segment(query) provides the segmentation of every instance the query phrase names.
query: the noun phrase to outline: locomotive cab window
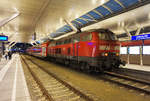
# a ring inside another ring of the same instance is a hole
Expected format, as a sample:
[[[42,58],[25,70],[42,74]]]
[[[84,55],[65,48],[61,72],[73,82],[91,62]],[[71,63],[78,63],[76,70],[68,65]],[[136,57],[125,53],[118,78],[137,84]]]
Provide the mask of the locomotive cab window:
[[[71,39],[66,39],[64,42],[64,44],[66,44],[71,43]]]
[[[80,41],[80,37],[74,37],[73,39],[72,37],[73,43],[79,42]]]
[[[85,35],[81,37],[81,41],[88,41],[92,40],[92,34],[88,34],[86,35]]]
[[[67,38],[64,42],[64,44],[67,44]]]
[[[68,43],[71,43],[71,39],[68,39]]]
[[[100,40],[116,40],[116,38],[115,34],[111,33],[107,33],[105,32],[101,33],[101,31],[98,35]]]

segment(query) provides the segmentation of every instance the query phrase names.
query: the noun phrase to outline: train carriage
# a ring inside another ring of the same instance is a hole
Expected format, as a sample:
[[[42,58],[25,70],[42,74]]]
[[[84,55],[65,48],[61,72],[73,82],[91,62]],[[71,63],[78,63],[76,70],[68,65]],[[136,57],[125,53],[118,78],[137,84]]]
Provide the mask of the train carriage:
[[[49,42],[47,42],[43,43],[44,44],[34,46],[27,49],[27,53],[34,56],[43,58],[47,57],[48,46]]]

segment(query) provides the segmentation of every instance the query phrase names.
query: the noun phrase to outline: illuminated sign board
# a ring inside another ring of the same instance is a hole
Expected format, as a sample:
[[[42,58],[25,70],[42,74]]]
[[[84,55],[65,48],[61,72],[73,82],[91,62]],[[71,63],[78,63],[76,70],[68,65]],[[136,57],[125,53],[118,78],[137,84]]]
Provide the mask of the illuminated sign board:
[[[150,39],[150,34],[144,34],[142,35],[133,36],[132,35],[131,40],[141,40]]]
[[[0,34],[0,41],[8,41],[8,36],[1,36]]]

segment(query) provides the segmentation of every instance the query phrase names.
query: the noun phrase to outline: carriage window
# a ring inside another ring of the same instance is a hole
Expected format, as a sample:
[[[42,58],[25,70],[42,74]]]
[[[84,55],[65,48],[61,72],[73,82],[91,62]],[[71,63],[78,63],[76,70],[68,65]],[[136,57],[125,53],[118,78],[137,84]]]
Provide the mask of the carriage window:
[[[56,46],[56,42],[55,44],[54,42],[52,46]]]
[[[56,45],[58,45],[58,41],[57,40]]]
[[[71,39],[66,39],[64,42],[64,44],[66,44],[71,43]]]
[[[79,42],[80,41],[80,37],[74,37],[73,39],[73,43]]]
[[[64,42],[64,44],[67,44],[67,38]]]
[[[60,41],[60,45],[64,44],[64,41]]]
[[[50,47],[55,46],[55,43],[52,43],[48,46]]]
[[[58,45],[61,45],[61,41],[60,42],[59,40]]]
[[[81,41],[87,41],[92,40],[92,34],[89,34],[81,37]]]
[[[68,39],[67,43],[71,43],[71,39]]]
[[[58,41],[57,40],[56,45],[61,45],[62,43],[62,41]]]

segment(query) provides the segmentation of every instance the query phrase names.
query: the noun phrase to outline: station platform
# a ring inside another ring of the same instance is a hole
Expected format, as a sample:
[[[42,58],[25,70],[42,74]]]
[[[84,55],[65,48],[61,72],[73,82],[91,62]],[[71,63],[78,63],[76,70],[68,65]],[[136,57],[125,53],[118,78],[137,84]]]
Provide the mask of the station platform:
[[[31,101],[28,89],[24,75],[24,74],[20,58],[19,54],[13,54],[12,58],[11,60],[7,60],[4,58],[1,59],[0,64],[0,101]]]
[[[131,64],[125,64],[127,65],[123,66],[123,68],[132,69],[142,71],[150,72],[150,66],[141,65]]]

